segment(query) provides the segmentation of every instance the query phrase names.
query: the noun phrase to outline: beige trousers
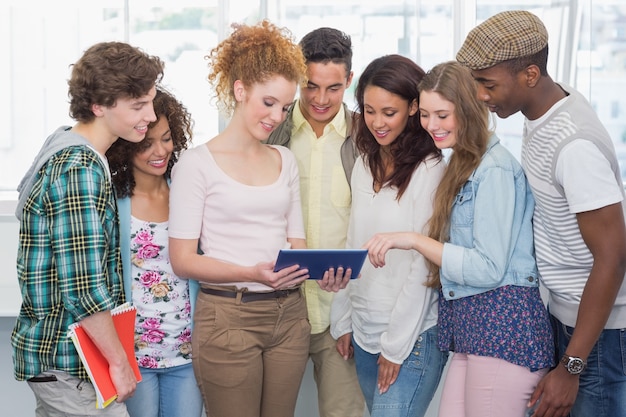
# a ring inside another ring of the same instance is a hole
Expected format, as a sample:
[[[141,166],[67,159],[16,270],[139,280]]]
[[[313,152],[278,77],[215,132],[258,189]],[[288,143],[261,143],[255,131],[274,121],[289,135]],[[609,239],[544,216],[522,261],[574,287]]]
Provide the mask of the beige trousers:
[[[283,298],[252,301],[243,304],[240,298],[227,298],[200,292],[197,299],[192,337],[193,363],[195,376],[203,396],[208,417],[293,417],[299,390],[308,357],[310,330],[305,302],[301,292],[297,291]]]
[[[314,365],[314,377],[318,391],[319,417],[364,417],[365,403],[357,378],[354,359],[344,360],[336,349],[336,342],[332,337],[328,329],[321,333],[311,335],[309,354]]]

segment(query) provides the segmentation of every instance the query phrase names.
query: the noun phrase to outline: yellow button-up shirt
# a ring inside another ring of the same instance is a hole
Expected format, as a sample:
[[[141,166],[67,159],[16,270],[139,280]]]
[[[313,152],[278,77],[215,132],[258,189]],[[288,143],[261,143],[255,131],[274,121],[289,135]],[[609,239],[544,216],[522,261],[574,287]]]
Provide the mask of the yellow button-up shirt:
[[[340,149],[346,137],[347,131],[344,106],[325,128],[322,135],[318,138],[310,125],[303,116],[298,102],[294,105],[290,148],[295,155],[298,163],[303,217],[308,248],[345,248],[350,211],[351,197],[350,187],[343,168],[340,153]],[[304,286],[309,318],[314,335],[326,330],[330,324],[330,310],[333,297],[333,293],[321,290],[315,281],[309,280]]]

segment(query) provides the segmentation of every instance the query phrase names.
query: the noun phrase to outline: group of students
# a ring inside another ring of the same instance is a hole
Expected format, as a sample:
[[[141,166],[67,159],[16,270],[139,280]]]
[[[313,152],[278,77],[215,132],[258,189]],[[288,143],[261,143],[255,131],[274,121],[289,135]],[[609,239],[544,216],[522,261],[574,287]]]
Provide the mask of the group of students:
[[[312,358],[321,417],[362,417],[366,405],[371,417],[425,416],[451,354],[438,411],[441,417],[502,416],[626,416],[626,383],[621,342],[626,324],[626,289],[621,288],[626,268],[625,197],[611,140],[586,100],[576,91],[553,81],[547,73],[548,33],[539,18],[525,11],[505,11],[486,20],[469,33],[455,60],[439,64],[426,72],[409,58],[392,54],[372,60],[357,79],[354,113],[343,102],[353,79],[351,38],[337,29],[319,28],[295,43],[289,31],[265,21],[255,25],[233,25],[233,33],[209,52],[209,80],[215,88],[217,103],[230,117],[225,129],[203,145],[191,147],[193,121],[185,106],[159,84],[164,70],[161,60],[121,42],[94,44],[72,68],[69,112],[78,123],[58,129],[47,140],[20,186],[18,272],[23,300],[12,338],[16,379],[27,380],[37,399],[36,415],[179,416],[246,417],[293,417],[306,362]],[[369,260],[354,281],[349,270],[331,269],[317,282],[296,266],[274,271],[276,253],[283,248],[367,248]],[[108,360],[118,395],[117,403],[95,411],[93,390],[66,331],[79,320]],[[136,351],[143,379],[138,385],[113,330],[109,310],[127,300],[137,306]],[[490,129],[490,111],[503,118],[520,111],[526,116],[521,165]],[[540,279],[547,289],[547,309],[539,290]]]

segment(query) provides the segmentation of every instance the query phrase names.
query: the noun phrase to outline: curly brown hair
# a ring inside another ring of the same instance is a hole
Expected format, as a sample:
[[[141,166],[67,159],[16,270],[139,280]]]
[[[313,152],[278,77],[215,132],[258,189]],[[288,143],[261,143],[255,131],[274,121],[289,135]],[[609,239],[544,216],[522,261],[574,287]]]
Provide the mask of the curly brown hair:
[[[79,60],[72,67],[71,77],[68,82],[70,102],[69,114],[76,121],[87,123],[91,122],[95,117],[90,106],[96,104],[111,107],[121,98],[138,98],[147,94],[163,77],[164,63],[159,57],[149,55],[137,48],[122,42],[102,42],[94,45],[87,49]]]
[[[278,75],[290,81],[294,81],[300,84],[304,83],[306,78],[306,66],[304,57],[299,45],[294,42],[293,36],[287,28],[279,28],[266,19],[255,25],[231,24],[234,31],[230,36],[221,42],[205,57],[209,62],[210,71],[207,78],[214,88],[219,108],[230,114],[235,108],[234,84],[236,80],[241,80],[245,86],[249,87],[256,83],[264,82],[273,76]]]
[[[157,86],[157,92],[153,102],[154,110],[158,119],[148,125],[148,131],[153,128],[162,117],[167,118],[174,148],[164,175],[166,179],[170,178],[172,167],[177,162],[180,152],[187,149],[192,139],[193,120],[187,108],[162,86]],[[112,180],[115,191],[118,198],[128,197],[132,196],[135,185],[135,181],[132,168],[132,160],[135,155],[150,146],[150,141],[147,134],[145,139],[138,143],[129,142],[121,138],[114,142],[106,153],[112,175]]]

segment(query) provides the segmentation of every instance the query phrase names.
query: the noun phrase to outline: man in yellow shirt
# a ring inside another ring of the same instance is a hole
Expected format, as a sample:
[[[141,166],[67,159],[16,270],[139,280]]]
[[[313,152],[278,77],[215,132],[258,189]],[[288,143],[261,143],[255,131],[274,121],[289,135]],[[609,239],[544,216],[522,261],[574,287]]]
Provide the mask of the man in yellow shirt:
[[[352,113],[343,102],[344,94],[352,80],[352,48],[350,36],[340,31],[330,28],[319,28],[305,35],[300,42],[307,64],[308,84],[301,89],[299,98],[289,111],[286,119],[270,136],[268,143],[288,146],[294,153],[298,162],[303,213],[308,248],[345,248],[351,201],[350,178],[356,155],[354,143],[350,136]],[[336,342],[329,333],[330,311],[333,293],[321,290],[315,281],[306,281],[304,287],[311,329],[310,356],[314,365],[314,377],[317,385],[320,417],[362,417],[364,413],[364,400],[358,383],[353,359],[344,360],[336,349]]]

